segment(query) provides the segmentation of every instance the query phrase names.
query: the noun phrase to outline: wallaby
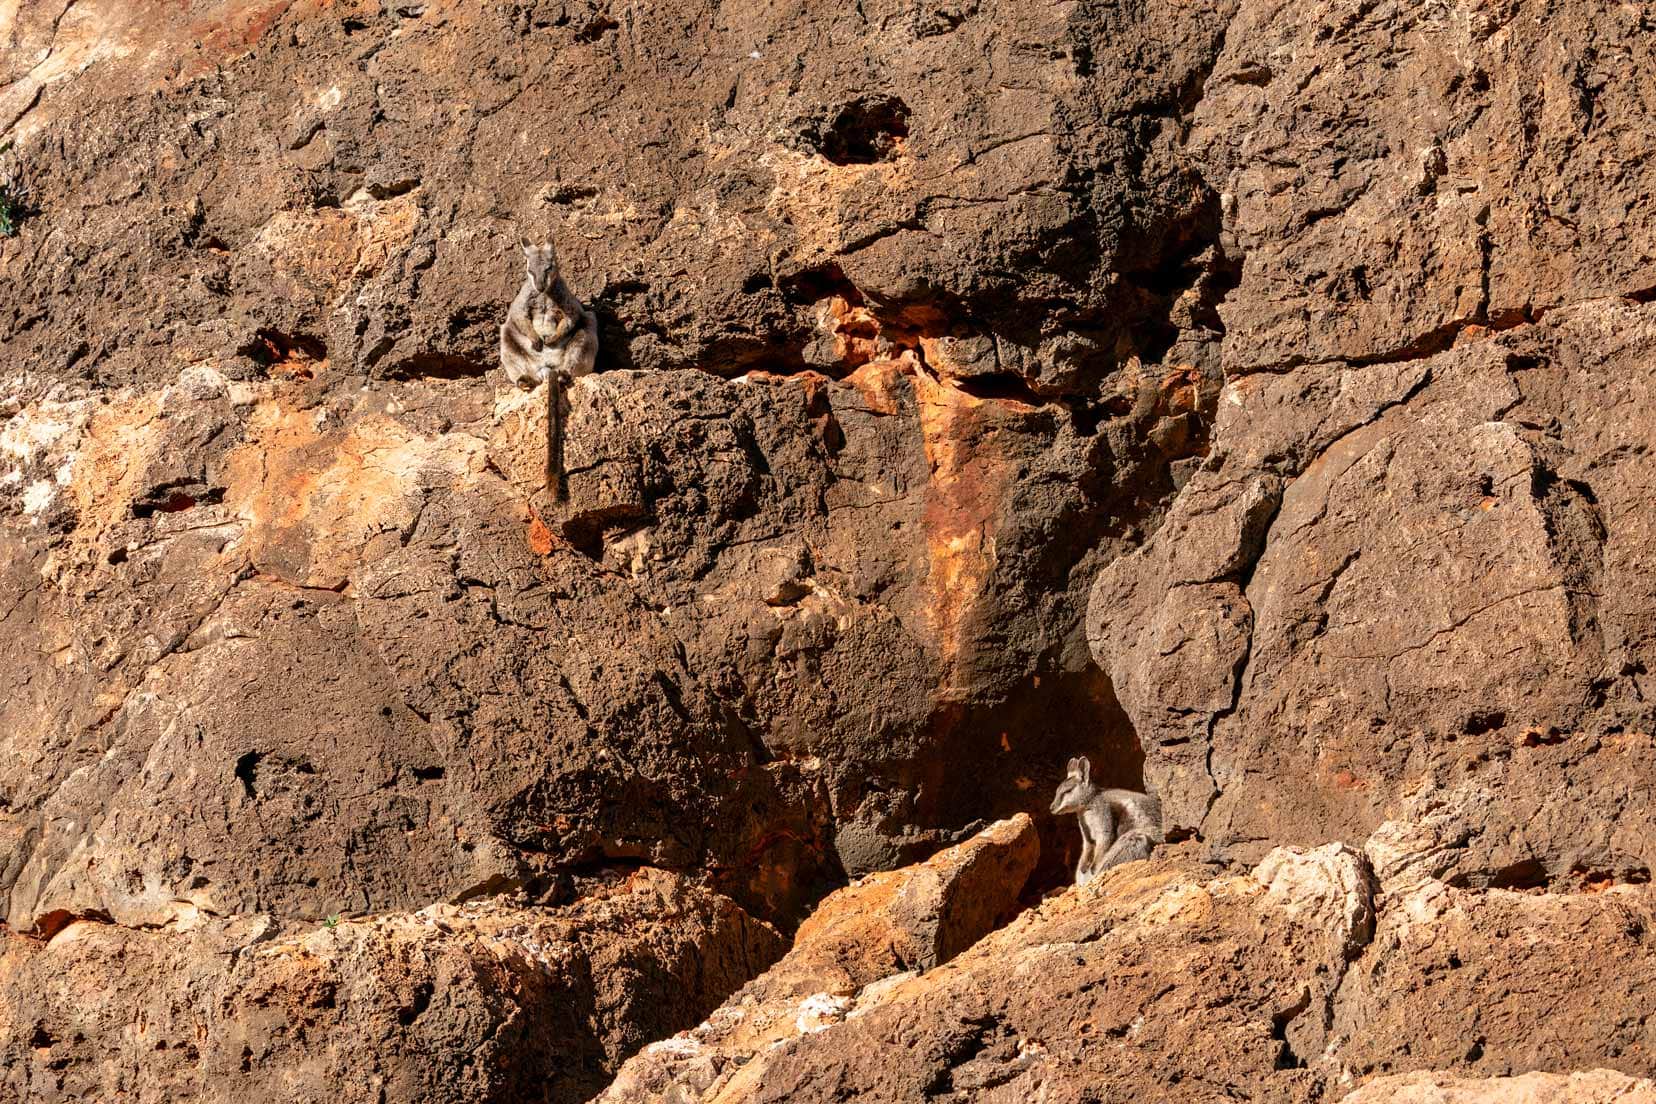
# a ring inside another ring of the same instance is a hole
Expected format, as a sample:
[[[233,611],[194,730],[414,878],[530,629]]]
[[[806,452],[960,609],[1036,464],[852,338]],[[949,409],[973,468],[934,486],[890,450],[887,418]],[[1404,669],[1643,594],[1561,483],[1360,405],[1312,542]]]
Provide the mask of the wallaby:
[[[1076,883],[1082,886],[1107,869],[1125,862],[1148,857],[1152,846],[1164,841],[1160,803],[1154,796],[1130,790],[1098,788],[1090,779],[1090,760],[1084,756],[1068,760],[1066,776],[1057,789],[1051,808],[1052,814],[1076,814],[1084,841],[1076,872]]]
[[[574,378],[593,372],[598,344],[596,316],[575,297],[562,278],[555,250],[550,243],[535,244],[523,237],[518,241],[525,258],[526,280],[511,303],[500,331],[500,358],[509,380],[526,390],[547,383],[547,485],[558,502],[567,497],[563,455],[563,424],[567,409],[567,391]]]

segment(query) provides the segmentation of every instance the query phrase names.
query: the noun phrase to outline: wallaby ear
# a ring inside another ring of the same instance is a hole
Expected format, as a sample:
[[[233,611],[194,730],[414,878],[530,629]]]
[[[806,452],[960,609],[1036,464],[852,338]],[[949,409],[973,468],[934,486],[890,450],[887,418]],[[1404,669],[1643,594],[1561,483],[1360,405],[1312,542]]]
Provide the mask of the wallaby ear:
[[[518,238],[518,243],[521,251],[527,255],[533,250],[534,246],[528,237],[520,234]]]
[[[1090,783],[1090,761],[1085,755],[1077,758],[1076,762],[1079,768],[1079,777],[1083,783]]]
[[[1066,768],[1066,778],[1079,778],[1079,763],[1076,758],[1072,757],[1067,761]]]

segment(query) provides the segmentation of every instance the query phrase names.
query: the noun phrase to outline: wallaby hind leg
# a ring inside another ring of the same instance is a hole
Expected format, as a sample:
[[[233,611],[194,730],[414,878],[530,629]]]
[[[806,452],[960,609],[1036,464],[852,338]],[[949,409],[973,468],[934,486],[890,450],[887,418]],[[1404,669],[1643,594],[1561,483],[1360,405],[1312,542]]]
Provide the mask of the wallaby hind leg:
[[[1095,874],[1126,862],[1149,858],[1153,842],[1147,833],[1140,831],[1124,833],[1098,861],[1092,870]]]

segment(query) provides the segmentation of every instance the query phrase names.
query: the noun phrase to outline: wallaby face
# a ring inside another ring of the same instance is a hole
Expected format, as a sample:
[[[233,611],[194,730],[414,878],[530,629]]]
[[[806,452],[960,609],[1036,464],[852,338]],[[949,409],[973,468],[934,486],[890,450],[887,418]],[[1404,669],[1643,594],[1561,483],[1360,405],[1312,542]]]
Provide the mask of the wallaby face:
[[[558,260],[553,246],[549,243],[533,244],[528,238],[519,238],[519,245],[524,255],[527,274],[536,291],[543,295],[552,296],[560,274]]]
[[[1068,760],[1066,776],[1057,789],[1050,810],[1053,814],[1080,813],[1098,792],[1090,781],[1090,762],[1086,756]]]

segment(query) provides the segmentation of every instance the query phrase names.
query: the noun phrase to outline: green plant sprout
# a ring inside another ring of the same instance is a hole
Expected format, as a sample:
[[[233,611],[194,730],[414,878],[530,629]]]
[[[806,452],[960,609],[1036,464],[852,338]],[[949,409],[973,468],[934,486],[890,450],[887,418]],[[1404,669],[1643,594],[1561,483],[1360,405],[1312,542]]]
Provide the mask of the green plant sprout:
[[[27,203],[27,189],[14,178],[9,177],[0,181],[0,237],[7,238],[17,236],[19,224],[32,212]],[[13,143],[8,142],[0,146],[0,157],[11,151]]]

